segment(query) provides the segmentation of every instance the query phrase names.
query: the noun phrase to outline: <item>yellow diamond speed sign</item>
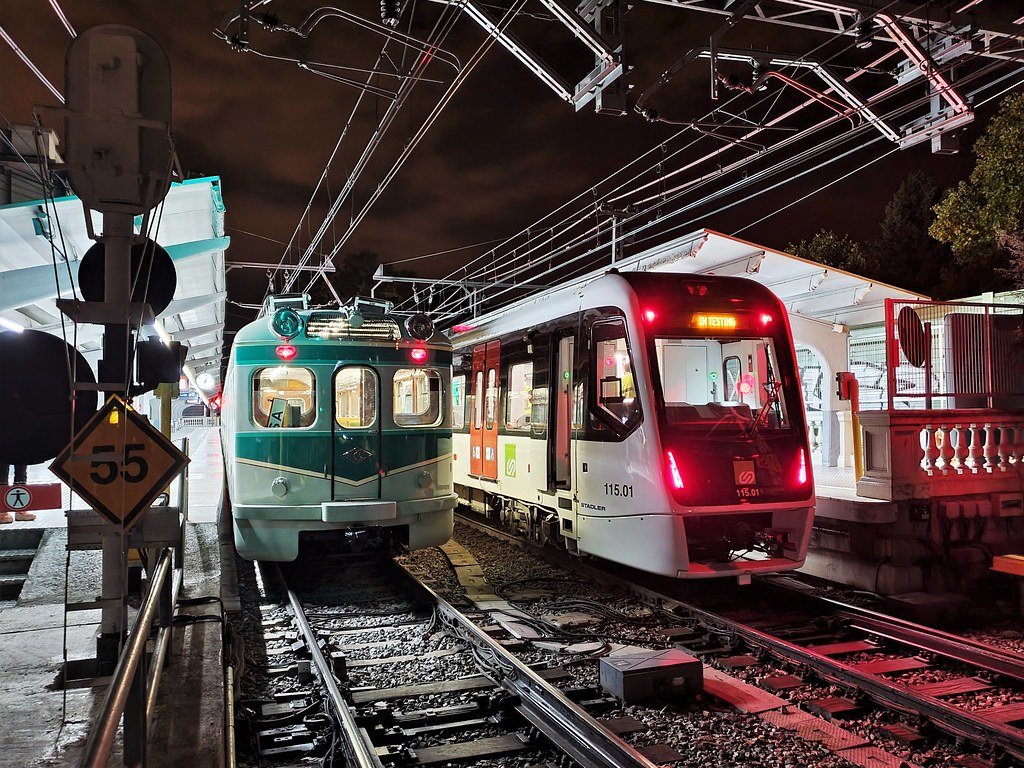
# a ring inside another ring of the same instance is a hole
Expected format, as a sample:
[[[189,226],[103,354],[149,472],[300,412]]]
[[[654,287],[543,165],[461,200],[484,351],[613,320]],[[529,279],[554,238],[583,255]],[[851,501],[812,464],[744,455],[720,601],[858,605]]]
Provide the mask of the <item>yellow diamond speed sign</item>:
[[[109,521],[130,528],[161,491],[181,472],[190,460],[174,444],[117,396],[111,395],[102,409],[96,413],[49,467],[98,513]]]

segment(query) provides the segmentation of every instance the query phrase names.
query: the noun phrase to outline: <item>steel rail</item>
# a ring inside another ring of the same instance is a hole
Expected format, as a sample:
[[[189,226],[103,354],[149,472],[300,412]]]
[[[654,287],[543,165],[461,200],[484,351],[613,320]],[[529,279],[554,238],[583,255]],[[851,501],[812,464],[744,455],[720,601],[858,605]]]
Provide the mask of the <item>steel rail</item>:
[[[87,742],[82,765],[88,768],[99,768],[106,766],[116,738],[120,719],[125,710],[134,679],[144,657],[153,622],[158,613],[164,584],[172,568],[172,557],[170,548],[164,548],[160,554],[150,582],[149,590],[132,628],[128,644],[122,652],[105,695],[97,722],[91,731]]]
[[[1020,654],[937,629],[917,624],[911,621],[822,596],[804,595],[807,599],[827,605],[834,611],[836,616],[847,621],[849,627],[883,638],[955,660],[960,661],[1015,680],[1024,681],[1024,657]],[[778,589],[792,589],[783,581],[778,581],[768,578],[762,582]]]
[[[419,589],[425,592],[441,614],[459,626],[467,640],[500,660],[500,666],[514,671],[501,675],[491,674],[504,689],[518,698],[520,711],[528,721],[583,768],[655,768],[655,764],[612,732],[483,631],[473,622],[405,567],[396,564]]]
[[[880,677],[859,671],[845,663],[685,602],[656,588],[648,587],[596,567],[578,562],[568,556],[550,549],[544,549],[544,557],[566,569],[602,582],[621,586],[651,603],[667,607],[677,615],[680,610],[692,618],[741,638],[752,646],[764,649],[779,659],[808,667],[826,679],[854,687],[882,705],[926,717],[943,731],[982,746],[996,745],[1020,760],[1024,760],[1024,731],[978,716],[967,710],[959,709],[935,697],[918,693]],[[542,549],[525,540],[459,516],[475,528],[534,550]],[[897,619],[908,626],[912,623]],[[868,616],[861,616],[866,624]],[[928,629],[921,627],[921,635]]]
[[[317,637],[309,624],[297,595],[287,584],[278,566],[274,564],[272,569],[286,589],[289,604],[300,633],[310,653],[312,662],[325,688],[342,730],[345,748],[352,760],[351,764],[359,768],[384,768],[365,731],[358,726],[353,712],[340,689],[332,669],[322,651]],[[267,563],[261,563],[261,567],[267,567]]]

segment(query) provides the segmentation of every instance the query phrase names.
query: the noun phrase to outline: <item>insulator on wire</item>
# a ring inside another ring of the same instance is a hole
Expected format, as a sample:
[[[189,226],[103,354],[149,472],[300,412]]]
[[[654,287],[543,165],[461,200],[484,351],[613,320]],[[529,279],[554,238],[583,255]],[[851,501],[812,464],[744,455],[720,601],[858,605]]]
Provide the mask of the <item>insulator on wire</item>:
[[[391,27],[397,27],[403,9],[401,0],[381,0],[381,18],[384,25]]]

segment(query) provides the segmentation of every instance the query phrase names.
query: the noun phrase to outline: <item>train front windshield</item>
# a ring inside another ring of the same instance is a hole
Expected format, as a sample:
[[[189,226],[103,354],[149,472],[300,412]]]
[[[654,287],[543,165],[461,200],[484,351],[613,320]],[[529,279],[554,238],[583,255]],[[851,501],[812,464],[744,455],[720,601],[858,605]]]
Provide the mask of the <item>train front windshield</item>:
[[[656,336],[654,340],[655,355],[652,363],[661,388],[660,409],[663,423],[670,428],[684,430],[692,436],[742,432],[747,433],[790,430],[790,406],[779,378],[775,342],[771,337],[727,338],[711,336],[700,338],[676,336]]]

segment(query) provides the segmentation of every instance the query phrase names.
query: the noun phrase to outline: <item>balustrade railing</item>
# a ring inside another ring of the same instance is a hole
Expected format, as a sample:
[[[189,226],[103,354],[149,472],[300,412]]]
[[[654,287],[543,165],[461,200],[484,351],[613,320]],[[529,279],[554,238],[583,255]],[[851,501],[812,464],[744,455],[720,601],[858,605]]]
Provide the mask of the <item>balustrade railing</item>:
[[[1019,492],[1024,471],[1024,413],[974,409],[952,410],[860,412],[859,416],[864,435],[864,474],[857,482],[857,493],[865,497],[891,499],[927,498],[954,493]]]

